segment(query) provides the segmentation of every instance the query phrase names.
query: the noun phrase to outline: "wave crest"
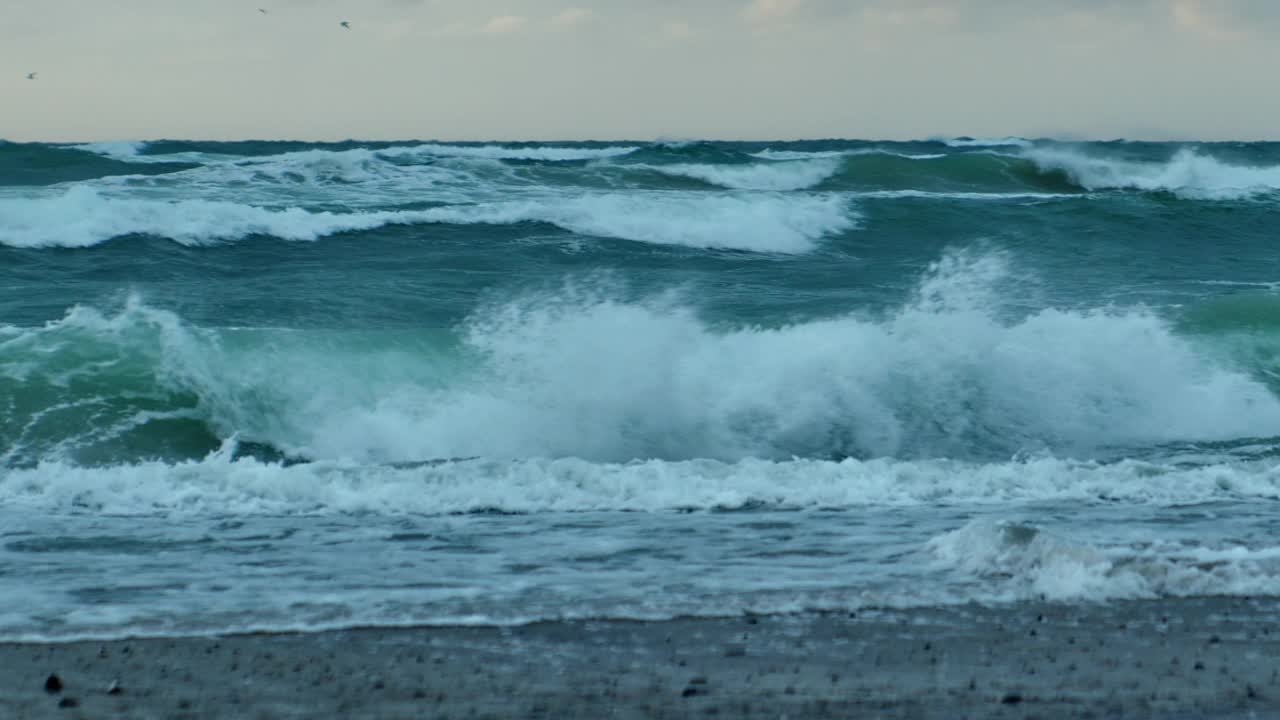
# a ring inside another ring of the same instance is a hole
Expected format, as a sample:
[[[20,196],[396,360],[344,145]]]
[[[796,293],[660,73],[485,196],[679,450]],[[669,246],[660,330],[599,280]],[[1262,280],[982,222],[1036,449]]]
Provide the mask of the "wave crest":
[[[1182,198],[1206,200],[1224,200],[1241,199],[1280,191],[1280,166],[1253,167],[1229,164],[1193,149],[1182,149],[1166,162],[1137,161],[1091,156],[1081,152],[1057,148],[1037,148],[1023,153],[1043,172],[1061,172],[1074,183],[1089,190],[1124,189],[1154,192],[1167,192]]]

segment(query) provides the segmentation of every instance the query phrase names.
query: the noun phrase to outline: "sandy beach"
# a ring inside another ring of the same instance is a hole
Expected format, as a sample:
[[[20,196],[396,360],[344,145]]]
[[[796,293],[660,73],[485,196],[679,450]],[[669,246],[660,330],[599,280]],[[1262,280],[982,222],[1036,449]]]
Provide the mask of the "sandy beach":
[[[1082,606],[1057,605],[866,612],[854,616],[825,614],[638,622],[543,623],[515,628],[395,628],[310,633],[0,645],[0,665],[6,668],[0,689],[0,714],[7,718],[518,718],[848,717],[875,718],[1280,717],[1280,630],[1273,601],[1193,599]]]

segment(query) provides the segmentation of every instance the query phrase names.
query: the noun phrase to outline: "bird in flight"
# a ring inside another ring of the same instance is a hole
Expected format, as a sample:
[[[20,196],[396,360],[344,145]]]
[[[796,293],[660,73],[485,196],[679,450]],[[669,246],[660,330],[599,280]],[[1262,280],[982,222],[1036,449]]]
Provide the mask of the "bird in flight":
[[[37,72],[33,72],[26,75],[26,79],[31,80],[35,80],[37,76]]]
[[[263,14],[268,14],[268,12],[267,10],[262,8],[258,8],[258,11]]]
[[[341,21],[340,24],[343,28],[350,30],[351,28],[350,23],[347,21]]]

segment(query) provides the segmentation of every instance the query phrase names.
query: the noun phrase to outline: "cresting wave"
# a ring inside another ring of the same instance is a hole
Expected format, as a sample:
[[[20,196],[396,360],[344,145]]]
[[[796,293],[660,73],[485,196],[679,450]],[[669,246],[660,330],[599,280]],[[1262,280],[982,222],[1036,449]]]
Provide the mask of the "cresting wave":
[[[1182,198],[1204,200],[1226,200],[1247,198],[1280,191],[1280,166],[1265,166],[1255,167],[1229,164],[1193,149],[1183,148],[1165,162],[1127,160],[1089,155],[1083,152],[1058,148],[1036,148],[1022,152],[1023,156],[1034,162],[1042,172],[1061,172],[1075,184],[1089,190],[1121,189],[1169,193]]]
[[[1280,402],[1266,384],[1206,341],[1180,335],[1163,319],[1141,308],[1099,311],[1046,310],[1004,319],[998,289],[1009,271],[1002,257],[959,254],[940,261],[907,304],[881,317],[849,315],[779,327],[713,328],[674,298],[624,303],[592,291],[528,297],[478,313],[454,334],[380,338],[359,332],[319,334],[215,330],[190,327],[174,314],[133,301],[115,315],[83,307],[40,329],[7,329],[0,344],[0,376],[6,405],[30,410],[8,414],[3,456],[18,464],[153,455],[198,458],[231,437],[272,448],[285,456],[361,465],[449,458],[580,458],[597,462],[843,458],[954,459],[985,463],[1027,454],[1090,459],[1160,455],[1160,447],[1180,443],[1225,443],[1280,436]]]
[[[337,213],[310,211],[295,207],[272,209],[223,201],[195,200],[168,201],[111,197],[79,185],[59,194],[33,199],[0,199],[0,244],[21,248],[87,247],[134,233],[172,239],[186,245],[204,245],[263,235],[289,240],[313,240],[330,235],[391,225],[549,223],[578,234],[660,244],[787,253],[808,252],[820,238],[856,227],[857,216],[846,197],[663,193],[630,194],[608,193],[541,199],[445,206],[421,210]]]
[[[145,141],[104,141],[99,142],[62,146],[66,148],[100,155],[118,160],[131,161],[140,161],[141,154],[147,147],[149,143]]]
[[[653,166],[636,166],[667,175],[688,177],[731,189],[777,191],[801,190],[816,186],[834,175],[841,167],[840,160],[832,158],[773,162],[764,164],[734,165],[677,164]]]
[[[623,156],[637,150],[637,146],[578,147],[561,147],[534,145],[474,145],[423,143],[417,144],[376,148],[374,151],[389,157],[454,157],[495,160],[522,160],[555,162],[588,160]],[[142,162],[153,162],[154,158],[142,154],[152,144],[146,141],[110,141],[66,146],[65,147],[101,155],[119,160]],[[339,152],[322,150],[318,152]]]

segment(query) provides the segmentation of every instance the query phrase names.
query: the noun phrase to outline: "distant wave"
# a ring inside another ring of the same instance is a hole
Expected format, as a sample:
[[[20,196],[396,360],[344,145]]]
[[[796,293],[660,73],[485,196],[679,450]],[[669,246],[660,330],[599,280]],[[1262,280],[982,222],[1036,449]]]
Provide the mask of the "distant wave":
[[[72,149],[96,154],[118,160],[129,161],[138,160],[141,152],[150,144],[146,141],[105,141],[100,142],[63,146],[67,149]]]
[[[781,161],[788,161],[822,159],[843,157],[849,153],[843,150],[821,151],[798,151],[766,149],[755,153],[751,153],[752,157],[768,160]]]
[[[630,166],[634,168],[642,168],[667,175],[692,178],[730,189],[778,191],[788,191],[806,189],[816,186],[834,175],[842,167],[839,158],[824,158],[792,161],[780,161],[739,165],[685,164]]]
[[[387,156],[414,156],[451,157],[496,160],[518,160],[556,162],[589,160],[619,157],[640,149],[636,146],[616,146],[593,148],[571,147],[535,146],[529,147],[498,145],[473,146],[429,143],[418,145],[378,149],[378,153]]]
[[[1167,192],[1182,198],[1206,200],[1240,199],[1280,191],[1280,166],[1252,166],[1232,165],[1189,148],[1180,150],[1170,159],[1164,162],[1127,160],[1097,156],[1075,150],[1059,148],[1035,148],[1022,153],[1043,172],[1061,172],[1074,183],[1089,190],[1126,189],[1156,192]]]
[[[489,145],[461,145],[438,143],[421,143],[386,147],[334,149],[330,147],[321,147],[284,154],[305,153],[309,152],[340,153],[355,150],[364,150],[390,157],[416,156],[421,157],[451,157],[496,160],[517,160],[554,162],[587,160],[616,157],[628,154],[639,148],[635,146],[578,147]],[[152,143],[146,141],[109,141],[65,146],[65,147],[101,155],[119,160],[139,162],[148,162],[153,160],[141,153]]]
[[[1035,144],[1031,141],[1020,137],[1008,136],[997,138],[973,138],[969,137],[951,138],[938,139],[949,147],[959,148],[980,147],[1030,147]]]
[[[831,150],[765,149],[750,153],[729,144],[562,146],[410,144],[388,146],[253,144],[246,152],[290,148],[277,154],[219,155],[217,144],[166,144],[170,154],[154,154],[146,142],[117,142],[55,147],[32,145],[5,146],[11,169],[0,173],[0,185],[47,185],[104,175],[97,185],[172,188],[174,199],[224,201],[269,205],[290,197],[299,202],[350,209],[418,203],[484,203],[553,190],[581,192],[690,189],[689,179],[731,190],[791,192],[817,188],[830,191],[962,193],[1055,194],[1086,191],[1129,190],[1166,193],[1189,200],[1245,199],[1280,192],[1280,165],[1240,166],[1209,154],[1209,150],[1182,148],[1166,159],[1142,159],[1122,153],[1151,152],[1146,147],[1120,151],[1111,146],[1085,150],[1073,145],[1034,144],[1021,138],[957,139],[939,141],[957,149],[946,152],[900,152],[897,148],[860,146]],[[283,193],[284,185],[307,186],[305,195]],[[74,158],[82,151],[100,156],[92,162]],[[664,183],[658,176],[683,179]],[[564,166],[578,161],[588,167]]]
[[[767,149],[750,155],[762,159],[781,161],[844,157],[864,155],[881,155],[897,157],[906,159],[927,160],[938,159],[946,157],[946,153],[902,153],[880,148],[862,148],[851,150],[829,151],[796,151]]]
[[[749,196],[676,193],[609,193],[544,199],[446,206],[420,210],[341,213],[308,211],[300,208],[271,209],[229,202],[198,200],[166,201],[108,197],[81,185],[58,195],[34,199],[0,199],[0,243],[15,247],[87,247],[128,234],[144,234],[172,239],[185,245],[205,245],[263,234],[287,240],[313,240],[332,234],[399,224],[507,224],[544,221],[581,234],[661,244],[790,253],[809,251],[820,237],[856,227],[857,217],[844,196]]]

